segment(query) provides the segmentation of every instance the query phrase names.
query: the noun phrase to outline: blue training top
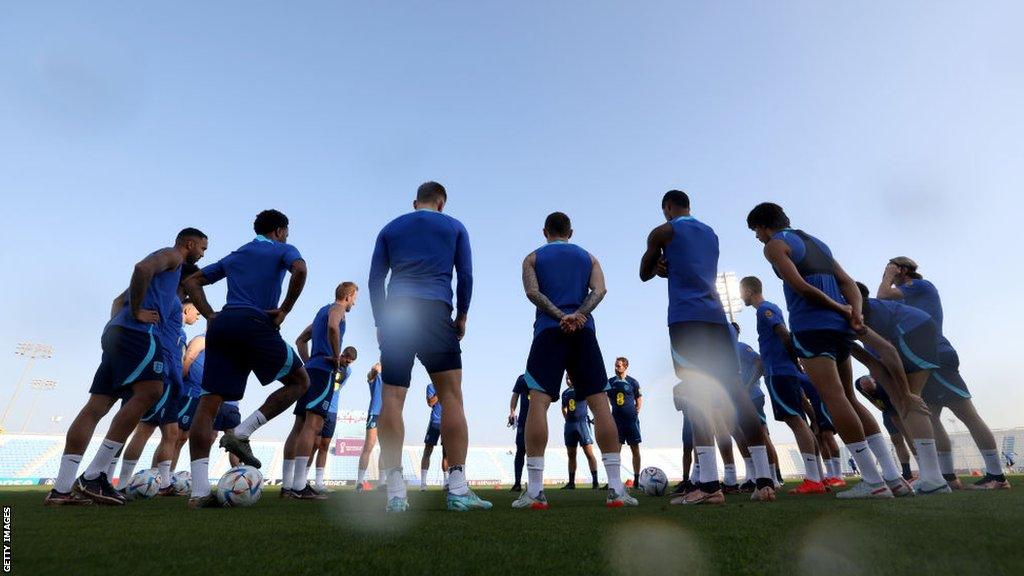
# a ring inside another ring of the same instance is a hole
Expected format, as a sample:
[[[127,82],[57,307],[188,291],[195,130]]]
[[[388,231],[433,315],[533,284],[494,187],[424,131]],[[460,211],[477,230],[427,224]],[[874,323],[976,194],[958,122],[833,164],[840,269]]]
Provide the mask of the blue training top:
[[[926,312],[932,319],[941,334],[943,324],[943,311],[940,297],[935,286],[930,281],[923,279],[914,279],[898,287],[903,295],[903,303]]]
[[[378,235],[372,258],[368,284],[373,315],[376,323],[380,326],[385,301],[397,298],[410,298],[442,301],[452,308],[453,292],[451,287],[454,267],[458,279],[456,309],[460,312],[468,312],[472,293],[472,260],[468,232],[461,222],[440,212],[423,208],[399,217],[387,224]],[[385,292],[384,281],[390,271],[391,275]]]
[[[776,375],[787,375],[794,376],[799,373],[782,340],[775,332],[775,327],[779,325],[786,326],[781,309],[777,305],[764,300],[756,309],[758,340],[760,353],[764,368],[764,373],[769,376]]]
[[[333,390],[328,412],[330,414],[337,414],[339,405],[340,391],[347,381],[351,373],[351,367],[345,367],[338,370],[340,377],[332,381]]]
[[[900,335],[910,331],[924,324],[930,320],[929,315],[922,310],[894,301],[888,301],[875,298],[867,298],[864,305],[864,312],[865,324],[884,338],[894,343],[898,342]]]
[[[430,426],[440,426],[442,411],[442,407],[439,400],[431,407],[430,422]],[[437,395],[436,390],[433,384],[429,383],[426,388],[426,398],[428,401],[433,397]]]
[[[577,310],[589,294],[591,275],[593,264],[591,255],[581,247],[564,241],[553,241],[535,250],[536,259],[535,268],[540,291],[556,306],[565,313],[571,313]],[[534,329],[535,335],[547,329],[560,327],[559,321],[537,308]],[[588,316],[585,328],[592,330],[596,329],[593,317]]]
[[[156,325],[140,322],[133,317],[132,311],[130,290],[125,300],[124,305],[107,324],[148,333],[152,333],[159,337],[167,322],[176,318],[179,326],[181,322],[181,303],[177,292],[180,281],[181,271],[181,265],[172,270],[161,271],[154,275],[148,286],[140,308],[158,311],[160,319]],[[176,303],[178,312],[173,309]],[[154,252],[147,256],[153,256]]]
[[[381,398],[382,380],[379,373],[374,379],[368,382],[370,394],[370,403],[368,409],[368,415],[373,416],[379,416],[381,408],[382,396]]]
[[[639,383],[632,377],[627,375],[625,379],[620,379],[617,377],[613,377],[608,380],[605,390],[610,400],[612,409],[612,413],[615,418],[628,421],[638,418],[635,400],[642,396]]]
[[[520,375],[517,379],[512,391],[519,394],[519,411],[517,419],[517,428],[525,428],[526,420],[529,412],[530,402],[529,396],[530,390],[524,376]]]
[[[575,390],[572,388],[566,388],[561,395],[561,407],[566,410],[565,415],[566,424],[588,423],[589,411],[588,404],[584,401],[578,402],[575,395]]]
[[[334,303],[324,306],[318,311],[312,323],[312,337],[309,361],[306,363],[306,367],[328,371],[334,370],[334,366],[330,361],[334,356],[334,352],[330,343],[328,325],[330,310]],[[340,333],[339,340],[339,346],[343,341],[346,328],[344,315],[337,326]]]
[[[834,259],[828,246],[818,239],[800,230],[787,229],[776,233],[771,239],[781,239],[789,246],[791,259],[806,282],[819,289],[839,304],[848,304],[840,290],[834,271]],[[807,301],[787,283],[784,282],[784,289],[792,332],[815,330],[827,330],[845,332],[851,332],[848,322],[840,313]]]
[[[185,376],[184,381],[188,397],[197,398],[202,394],[202,383],[204,370],[205,356],[205,349],[199,353],[190,366],[187,376]]]
[[[673,231],[673,239],[664,250],[668,271],[668,324],[693,321],[726,324],[727,319],[716,289],[716,283],[719,254],[719,240],[712,228],[690,216],[683,216],[670,221]]]
[[[290,244],[277,242],[259,234],[255,239],[216,262],[203,268],[200,273],[212,284],[227,277],[227,295],[224,309],[239,308],[249,308],[261,311],[276,309],[279,305],[284,277],[294,262],[302,259],[298,250]]]
[[[755,399],[764,395],[760,387],[760,378],[754,379],[758,362],[762,357],[750,346],[742,342],[737,341],[737,352],[740,362],[740,376],[743,384],[748,385],[748,391],[751,398]]]

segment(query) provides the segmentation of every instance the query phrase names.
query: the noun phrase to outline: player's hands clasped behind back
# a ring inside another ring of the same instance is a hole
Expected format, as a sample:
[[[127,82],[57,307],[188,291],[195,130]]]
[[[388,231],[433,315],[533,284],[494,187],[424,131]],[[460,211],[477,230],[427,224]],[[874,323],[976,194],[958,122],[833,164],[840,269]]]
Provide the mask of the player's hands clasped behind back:
[[[566,333],[572,333],[584,327],[587,321],[587,316],[575,311],[574,313],[563,316],[560,321],[560,329]]]

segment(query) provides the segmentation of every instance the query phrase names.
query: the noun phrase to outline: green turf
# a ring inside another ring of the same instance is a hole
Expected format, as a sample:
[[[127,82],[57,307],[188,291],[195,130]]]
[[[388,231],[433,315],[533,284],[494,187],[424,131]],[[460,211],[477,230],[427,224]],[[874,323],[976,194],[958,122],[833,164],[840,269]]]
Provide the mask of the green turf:
[[[639,509],[604,509],[603,493],[585,489],[573,492],[548,490],[551,511],[511,511],[512,494],[502,491],[479,491],[495,503],[494,511],[463,514],[445,512],[442,492],[410,493],[412,510],[405,515],[385,516],[382,493],[357,494],[344,488],[323,502],[280,500],[274,488],[253,508],[188,511],[183,497],[132,503],[126,507],[44,508],[41,488],[0,490],[0,504],[12,507],[12,557],[14,574],[245,574],[470,574],[621,574],[663,576],[679,574],[798,574],[836,576],[851,574],[1020,574],[1024,569],[1024,539],[1019,531],[1024,505],[1024,489],[887,501],[840,502],[831,497],[782,497],[773,504],[752,503],[746,495],[730,497],[727,506],[690,508],[667,505],[667,500],[642,497]],[[1024,477],[1010,479],[1024,488]]]

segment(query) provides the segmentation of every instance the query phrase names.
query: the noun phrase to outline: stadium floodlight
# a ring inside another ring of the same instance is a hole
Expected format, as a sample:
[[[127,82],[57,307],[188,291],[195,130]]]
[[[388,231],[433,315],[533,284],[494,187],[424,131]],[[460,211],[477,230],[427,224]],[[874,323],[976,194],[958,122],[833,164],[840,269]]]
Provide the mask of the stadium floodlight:
[[[36,359],[44,359],[51,358],[53,353],[53,347],[47,344],[31,342],[21,342],[17,346],[15,351],[16,355],[27,357],[27,363],[16,385],[11,398],[8,402],[6,407],[0,420],[0,433],[5,429],[6,421],[12,407],[16,401],[26,378],[30,370]]]
[[[57,381],[49,379],[34,379],[31,383],[30,388],[35,391],[30,410],[28,411],[22,427],[21,432],[24,433],[36,409],[42,392],[52,390],[57,387]]]
[[[744,304],[740,296],[740,291],[739,282],[734,272],[719,273],[716,279],[716,289],[723,306],[731,322],[735,322],[735,315],[739,314],[744,308]]]

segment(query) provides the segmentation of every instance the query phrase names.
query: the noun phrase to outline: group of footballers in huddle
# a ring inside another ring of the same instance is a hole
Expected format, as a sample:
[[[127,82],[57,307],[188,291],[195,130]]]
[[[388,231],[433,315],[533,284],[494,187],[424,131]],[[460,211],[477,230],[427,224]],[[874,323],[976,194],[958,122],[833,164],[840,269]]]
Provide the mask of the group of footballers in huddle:
[[[838,498],[883,498],[944,493],[961,486],[953,471],[949,440],[938,417],[947,406],[968,426],[985,458],[987,473],[973,488],[1008,489],[991,432],[977,414],[959,372],[957,354],[941,331],[942,311],[937,292],[905,257],[890,261],[875,299],[843,270],[824,241],[792,227],[781,206],[761,203],[746,218],[783,285],[789,317],[788,328],[778,307],[764,300],[760,280],[748,276],[741,282],[745,304],[756,308],[760,356],[738,341],[738,331],[729,325],[715,288],[719,251],[716,232],[690,215],[690,198],[673,189],[660,202],[665,221],[650,233],[640,264],[640,279],[665,278],[668,286],[668,327],[673,365],[680,382],[673,388],[674,405],[685,414],[684,442],[693,448],[694,473],[673,492],[672,504],[723,504],[715,447],[735,438],[745,461],[753,500],[773,501],[777,488],[777,463],[765,429],[759,378],[763,372],[775,417],[791,428],[805,460],[804,481],[794,492],[811,495],[842,486],[835,433],[845,443],[863,478]],[[360,293],[353,282],[343,282],[296,341],[298,352],[281,338],[280,327],[303,291],[308,266],[289,239],[288,217],[269,209],[254,220],[255,239],[207,267],[195,267],[209,246],[207,236],[191,227],[178,234],[174,246],[155,251],[136,265],[128,289],[117,299],[101,339],[103,354],[86,403],[69,429],[57,481],[46,499],[47,504],[124,504],[124,496],[110,483],[117,454],[123,450],[122,479],[129,475],[146,439],[159,426],[163,437],[154,459],[165,487],[186,432],[193,480],[189,508],[219,507],[208,481],[210,448],[221,430],[220,446],[244,464],[260,468],[249,439],[266,422],[294,406],[295,421],[284,448],[283,495],[303,499],[323,498],[322,490],[308,484],[308,466],[316,449],[325,459],[340,388],[350,374],[356,349],[342,346],[346,315]],[[492,508],[469,488],[465,472],[468,432],[463,404],[460,339],[465,336],[473,284],[470,239],[462,223],[444,213],[448,193],[439,183],[420,185],[411,212],[390,221],[377,236],[367,284],[381,357],[368,376],[373,398],[357,488],[363,490],[369,454],[376,439],[387,512],[403,512],[410,506],[400,458],[405,435],[403,410],[416,358],[432,379],[426,398],[433,411],[427,447],[443,436],[448,510],[463,511]],[[621,478],[620,450],[625,442],[632,446],[634,474],[639,473],[639,384],[627,374],[628,360],[617,358],[614,378],[607,379],[593,314],[607,293],[598,258],[572,242],[570,217],[556,211],[544,221],[545,244],[525,257],[521,270],[525,295],[536,308],[533,343],[511,402],[510,419],[521,437],[528,482],[513,508],[548,509],[543,481],[548,406],[561,399],[572,466],[578,444],[583,446],[594,482],[597,475],[586,422],[591,418],[608,482],[605,503],[608,507],[637,506]],[[913,486],[895,462],[874,418],[857,399],[855,389],[883,409],[890,432],[907,439],[921,471]],[[281,383],[256,410],[242,420],[236,409],[252,372],[262,384]],[[80,476],[77,469],[96,426],[118,399],[122,401],[94,458]],[[203,287],[227,280],[227,301],[218,313],[209,305]],[[196,321],[199,314],[208,321],[206,334],[183,348],[183,323]],[[728,448],[725,490],[740,490]],[[854,384],[851,357],[870,372]],[[563,395],[561,387],[567,373],[572,385]],[[430,453],[422,461],[424,485]],[[286,274],[290,275],[283,301],[280,296]],[[134,429],[138,440],[124,446]]]

